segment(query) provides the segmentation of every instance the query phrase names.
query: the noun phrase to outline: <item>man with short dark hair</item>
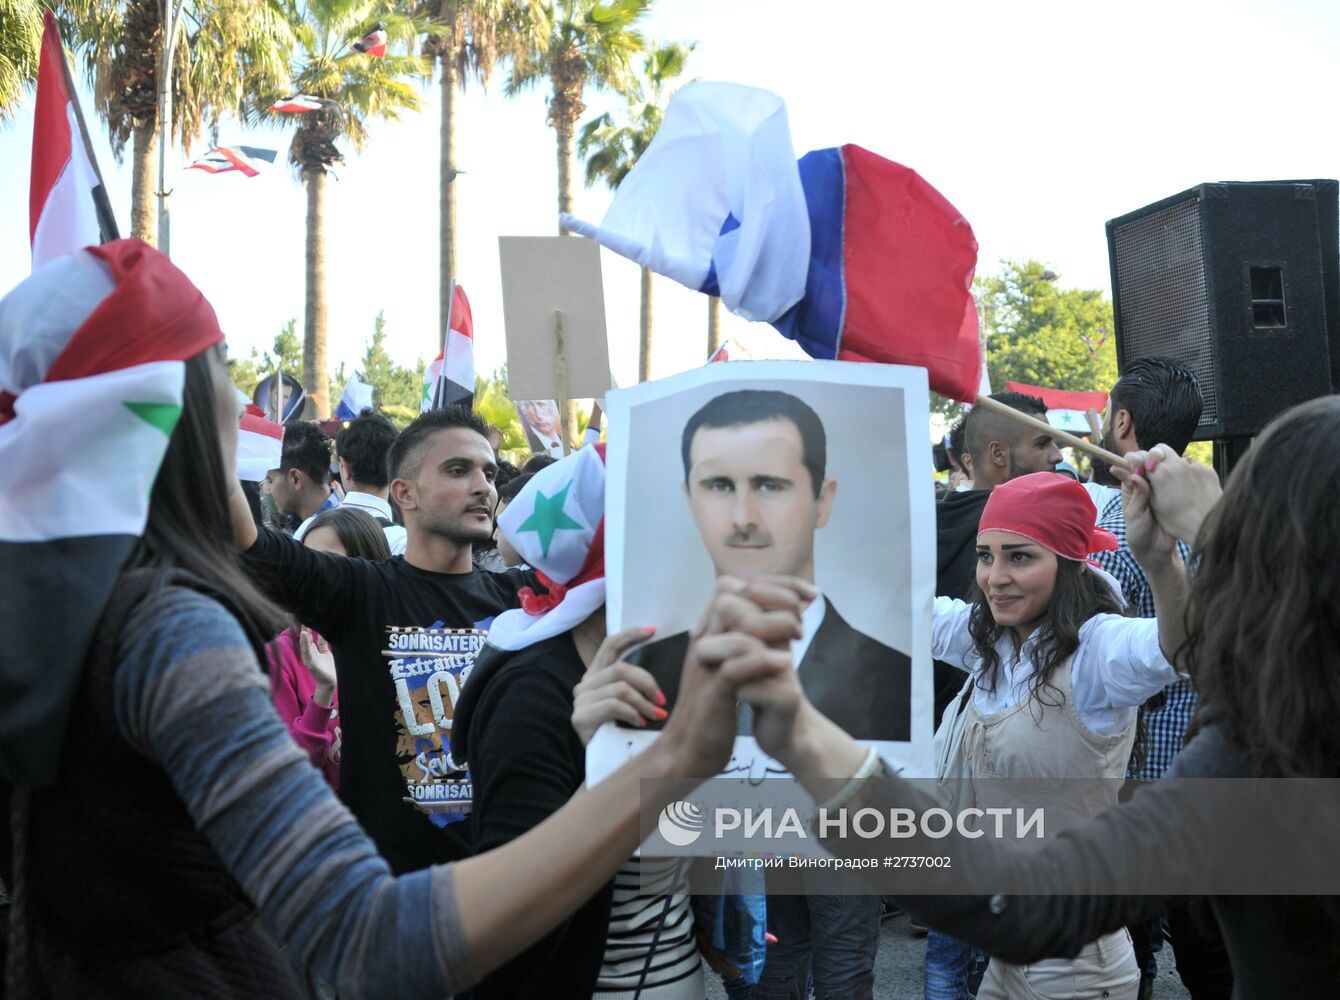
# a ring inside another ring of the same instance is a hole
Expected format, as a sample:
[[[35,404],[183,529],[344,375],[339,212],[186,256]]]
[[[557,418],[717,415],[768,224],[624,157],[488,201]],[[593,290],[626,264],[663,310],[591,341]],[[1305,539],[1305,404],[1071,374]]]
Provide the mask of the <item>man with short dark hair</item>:
[[[331,441],[317,425],[309,422],[296,421],[285,425],[280,468],[267,471],[266,482],[280,512],[301,522],[294,536],[300,539],[316,515],[339,505],[339,500],[330,487]]]
[[[357,418],[347,424],[336,437],[335,447],[345,494],[342,506],[363,510],[375,519],[382,528],[393,556],[403,554],[407,540],[407,530],[402,526],[394,523],[389,498],[388,456],[397,435],[396,429],[388,418],[366,408]]]
[[[538,585],[532,573],[484,573],[472,567],[472,546],[489,538],[493,528],[495,458],[484,423],[466,408],[451,407],[423,414],[397,437],[388,454],[389,491],[405,519],[407,542],[404,556],[379,563],[319,553],[274,533],[256,529],[239,491],[233,501],[234,534],[250,574],[285,608],[329,640],[335,652],[342,724],[340,795],[397,874],[470,855],[467,815],[460,807],[471,797],[466,775],[449,754],[454,702],[495,615],[517,605],[520,588]]]

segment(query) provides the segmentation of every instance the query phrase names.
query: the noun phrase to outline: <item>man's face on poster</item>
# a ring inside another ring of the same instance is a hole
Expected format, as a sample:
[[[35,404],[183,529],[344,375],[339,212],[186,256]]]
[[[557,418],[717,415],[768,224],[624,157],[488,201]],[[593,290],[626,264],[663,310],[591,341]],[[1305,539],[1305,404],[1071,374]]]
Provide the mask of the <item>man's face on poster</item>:
[[[684,486],[693,518],[718,574],[749,578],[766,574],[788,574],[814,581],[814,532],[827,524],[837,486],[835,478],[826,478],[817,493],[804,461],[802,437],[793,421],[781,417],[724,427],[700,427],[690,444],[688,477]]]
[[[527,421],[537,433],[551,437],[558,433],[559,418],[554,406],[547,401],[523,401],[521,407]]]

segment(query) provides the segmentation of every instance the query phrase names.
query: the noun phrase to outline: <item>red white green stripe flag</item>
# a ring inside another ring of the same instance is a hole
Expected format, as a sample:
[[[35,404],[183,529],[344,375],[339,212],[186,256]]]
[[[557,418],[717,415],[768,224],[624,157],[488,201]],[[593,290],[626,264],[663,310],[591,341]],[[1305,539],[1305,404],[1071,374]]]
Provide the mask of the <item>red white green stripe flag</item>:
[[[160,254],[139,241],[120,240],[62,257],[37,271],[0,300],[0,595],[0,630],[7,647],[0,661],[0,779],[37,788],[55,780],[73,696],[96,626],[122,566],[145,527],[153,484],[182,410],[185,361],[223,338],[213,311],[198,290]]]

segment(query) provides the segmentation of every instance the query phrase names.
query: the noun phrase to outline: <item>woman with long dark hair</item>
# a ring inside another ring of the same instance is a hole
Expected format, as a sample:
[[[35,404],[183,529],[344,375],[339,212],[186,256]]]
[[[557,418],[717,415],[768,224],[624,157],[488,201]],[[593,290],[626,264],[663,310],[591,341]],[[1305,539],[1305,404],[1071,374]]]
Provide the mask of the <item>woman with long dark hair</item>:
[[[1185,612],[1186,638],[1177,651],[1200,695],[1194,733],[1164,779],[1031,851],[988,838],[917,836],[899,843],[899,853],[947,856],[959,891],[982,895],[913,895],[944,890],[946,872],[907,875],[902,902],[934,927],[1018,964],[1074,954],[1087,942],[1157,913],[1175,895],[1206,894],[1225,939],[1233,972],[1235,998],[1331,996],[1340,970],[1340,896],[1333,895],[1339,882],[1333,847],[1340,839],[1340,728],[1340,577],[1333,566],[1340,547],[1340,521],[1333,508],[1340,489],[1340,397],[1329,396],[1292,408],[1268,426],[1230,477],[1220,502],[1214,474],[1163,447],[1126,456],[1132,470],[1123,487],[1128,533],[1195,541],[1196,571]],[[741,685],[738,693],[754,707],[756,737],[832,811],[908,809],[919,815],[938,803],[887,768],[809,705],[791,670],[775,666],[768,680]],[[869,851],[873,842],[832,838],[825,845],[838,855]],[[834,776],[856,778],[831,797]]]
[[[982,512],[977,541],[977,573],[969,602],[938,597],[933,610],[932,656],[970,672],[974,687],[966,709],[964,759],[972,780],[972,805],[986,809],[1040,805],[1041,782],[1070,781],[1068,795],[1046,797],[1054,828],[1085,821],[1116,801],[1116,792],[1129,760],[1140,704],[1179,677],[1164,653],[1180,644],[1180,610],[1186,582],[1179,557],[1161,540],[1135,529],[1129,538],[1134,553],[1145,561],[1162,621],[1124,617],[1120,589],[1109,576],[1087,561],[1090,553],[1117,547],[1110,533],[1094,527],[1096,511],[1085,490],[1073,479],[1042,471],[1017,478],[995,488]],[[1128,934],[1122,929],[1089,944],[1074,960],[1023,968],[993,959],[978,994],[982,998],[1014,997],[1026,982],[1045,991],[1047,982],[1064,983],[1075,997],[1137,997],[1140,976]]]
[[[51,583],[12,596],[29,613],[5,618],[10,649],[48,649],[45,658],[6,658],[0,729],[0,803],[9,821],[0,848],[0,873],[11,894],[7,997],[305,997],[308,977],[333,983],[340,996],[449,996],[533,942],[604,885],[637,844],[640,778],[662,778],[667,803],[722,766],[731,749],[735,708],[729,687],[712,677],[689,685],[658,744],[504,849],[394,878],[366,835],[293,743],[269,701],[263,671],[263,645],[283,624],[236,565],[230,509],[238,415],[215,313],[185,277],[152,248],[128,239],[88,249],[42,268],[0,302],[0,538],[26,561],[2,569]],[[690,659],[723,647],[727,659],[759,665],[778,659],[763,644],[798,637],[794,616],[809,589],[759,585],[754,598],[791,614],[763,614],[723,590],[712,607],[752,636],[704,635],[689,652]],[[51,440],[73,420],[92,417],[63,439],[111,478],[91,489]],[[110,507],[66,514],[96,496]],[[102,595],[60,604],[56,594]],[[54,636],[46,624],[58,616],[66,630]],[[85,410],[73,414],[60,401],[75,398]]]

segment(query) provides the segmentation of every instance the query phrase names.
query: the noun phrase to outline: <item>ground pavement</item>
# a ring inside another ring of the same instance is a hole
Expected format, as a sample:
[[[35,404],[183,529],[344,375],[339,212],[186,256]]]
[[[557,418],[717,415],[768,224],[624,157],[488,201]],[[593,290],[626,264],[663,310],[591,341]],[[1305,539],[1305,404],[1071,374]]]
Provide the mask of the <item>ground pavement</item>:
[[[879,1000],[922,1000],[922,973],[925,942],[925,934],[913,935],[905,914],[883,923],[877,960],[875,997]],[[1171,948],[1165,946],[1159,957],[1160,972],[1153,995],[1156,1000],[1186,1000],[1189,996],[1176,973]],[[708,970],[709,1000],[724,1000],[725,995],[718,978]]]

